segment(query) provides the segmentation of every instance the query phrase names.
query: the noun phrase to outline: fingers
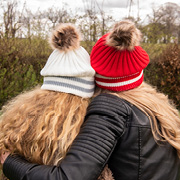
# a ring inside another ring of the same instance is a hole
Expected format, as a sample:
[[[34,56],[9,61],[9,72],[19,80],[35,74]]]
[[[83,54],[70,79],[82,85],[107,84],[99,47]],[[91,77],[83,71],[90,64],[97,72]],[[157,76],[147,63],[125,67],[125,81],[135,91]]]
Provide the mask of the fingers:
[[[4,151],[0,156],[0,161],[2,165],[3,165],[6,159],[9,155],[10,153],[6,151]]]

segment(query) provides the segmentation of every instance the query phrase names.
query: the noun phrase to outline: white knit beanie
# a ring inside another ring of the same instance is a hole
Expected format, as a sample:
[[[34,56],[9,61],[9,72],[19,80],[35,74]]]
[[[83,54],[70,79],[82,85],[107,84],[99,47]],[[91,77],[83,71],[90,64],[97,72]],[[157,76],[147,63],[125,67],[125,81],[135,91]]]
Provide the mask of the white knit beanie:
[[[93,97],[94,89],[95,85],[94,80],[95,71],[93,69],[90,64],[90,58],[88,52],[84,48],[79,45],[80,39],[80,35],[77,29],[71,24],[60,24],[53,32],[49,42],[54,50],[48,59],[44,67],[41,71],[41,75],[44,76],[44,81],[41,89],[52,90],[57,91],[74,94],[86,98]]]

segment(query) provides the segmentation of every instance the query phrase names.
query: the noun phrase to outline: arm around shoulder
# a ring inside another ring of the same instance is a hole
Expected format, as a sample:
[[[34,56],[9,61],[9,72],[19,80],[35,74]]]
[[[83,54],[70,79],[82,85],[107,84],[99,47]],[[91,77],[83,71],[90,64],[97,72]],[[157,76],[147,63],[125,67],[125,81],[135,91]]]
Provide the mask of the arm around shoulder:
[[[65,158],[62,161],[59,166],[50,166],[44,165],[32,164],[21,158],[17,156],[9,156],[5,162],[3,166],[3,171],[6,176],[11,180],[37,180],[41,179],[46,180],[50,180],[54,179],[59,180],[96,180],[102,171],[113,151],[116,145],[118,140],[124,132],[126,119],[128,115],[127,110],[123,102],[123,101],[118,100],[118,97],[111,95],[98,95],[91,103],[88,108],[86,117],[84,123],[78,136],[77,136]]]

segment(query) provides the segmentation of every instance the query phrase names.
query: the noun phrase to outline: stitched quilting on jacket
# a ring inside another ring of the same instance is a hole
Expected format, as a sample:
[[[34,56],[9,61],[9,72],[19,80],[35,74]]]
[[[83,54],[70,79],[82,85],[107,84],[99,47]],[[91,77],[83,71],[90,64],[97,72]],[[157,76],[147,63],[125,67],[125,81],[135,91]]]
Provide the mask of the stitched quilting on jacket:
[[[38,165],[29,163],[19,157],[9,156],[5,162],[3,168],[5,175],[11,180],[17,180],[21,179],[26,180],[53,180],[51,179],[60,180],[96,180],[107,163],[112,172],[113,176],[115,180],[180,180],[179,171],[179,160],[175,149],[167,143],[162,144],[162,143],[157,144],[154,140],[151,130],[149,119],[145,114],[133,105],[124,100],[121,99],[116,96],[108,94],[102,94],[94,98],[88,108],[85,121],[79,134],[73,143],[66,157],[58,167]]]

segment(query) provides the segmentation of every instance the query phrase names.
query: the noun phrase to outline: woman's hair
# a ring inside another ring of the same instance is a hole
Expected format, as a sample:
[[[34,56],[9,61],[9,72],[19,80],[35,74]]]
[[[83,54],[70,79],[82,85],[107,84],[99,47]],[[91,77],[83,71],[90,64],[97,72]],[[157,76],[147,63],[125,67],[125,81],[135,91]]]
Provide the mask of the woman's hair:
[[[101,90],[101,92],[111,93],[116,95],[121,98],[126,100],[136,106],[148,116],[150,120],[152,131],[154,137],[157,142],[162,141],[166,141],[174,147],[177,151],[179,158],[180,156],[180,118],[178,110],[175,107],[172,102],[171,103],[167,96],[162,93],[157,92],[157,90],[146,83],[144,81],[140,86],[131,90],[119,92],[109,92],[106,90]],[[99,91],[98,94],[100,93]]]
[[[57,92],[53,91],[43,90],[38,87],[28,92],[22,94],[18,96],[9,102],[3,109],[3,113],[0,119],[0,153],[7,150],[11,152],[19,154],[25,157],[29,161],[41,164],[56,165],[64,158],[69,147],[79,132],[85,116],[87,107],[90,99],[86,98],[86,99],[78,96],[66,93]]]

